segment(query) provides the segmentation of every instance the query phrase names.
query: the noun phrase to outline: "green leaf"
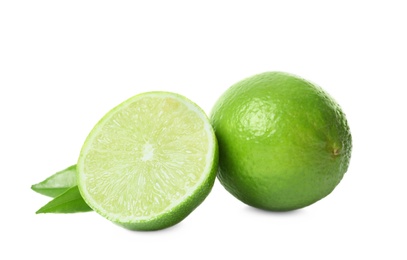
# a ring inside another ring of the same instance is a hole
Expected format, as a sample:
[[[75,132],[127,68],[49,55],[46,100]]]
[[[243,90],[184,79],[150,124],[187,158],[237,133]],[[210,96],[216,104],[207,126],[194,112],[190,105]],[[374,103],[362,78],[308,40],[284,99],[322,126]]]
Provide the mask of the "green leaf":
[[[68,190],[52,200],[44,206],[37,211],[36,214],[45,213],[69,213],[84,212],[93,211],[86,203],[83,199],[79,191],[78,186],[74,186]]]
[[[52,197],[56,197],[67,191],[70,188],[77,185],[76,176],[76,165],[73,165],[65,169],[54,174],[43,181],[37,184],[31,185],[31,189],[41,194]]]

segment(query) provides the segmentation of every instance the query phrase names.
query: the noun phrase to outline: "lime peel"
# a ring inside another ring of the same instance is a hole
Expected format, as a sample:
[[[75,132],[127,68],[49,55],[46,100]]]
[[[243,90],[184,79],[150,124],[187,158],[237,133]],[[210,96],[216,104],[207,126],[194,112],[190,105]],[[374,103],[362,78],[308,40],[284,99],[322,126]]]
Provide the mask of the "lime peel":
[[[285,211],[301,208],[312,204],[330,194],[340,182],[348,168],[351,156],[352,142],[351,134],[345,115],[337,102],[320,87],[297,76],[281,72],[266,72],[245,79],[231,86],[217,101],[212,111],[211,119],[219,144],[219,167],[218,178],[225,189],[244,203],[259,208],[276,211]]]

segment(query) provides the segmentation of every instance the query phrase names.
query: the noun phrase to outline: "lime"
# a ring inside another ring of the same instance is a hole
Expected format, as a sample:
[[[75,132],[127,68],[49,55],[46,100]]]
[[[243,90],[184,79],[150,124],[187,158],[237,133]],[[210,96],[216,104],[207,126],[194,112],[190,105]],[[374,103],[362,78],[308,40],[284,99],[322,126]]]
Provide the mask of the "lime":
[[[179,222],[192,212],[207,196],[212,188],[216,175],[218,154],[216,138],[209,120],[204,112],[195,104],[184,97],[177,94],[165,92],[148,92],[134,96],[116,107],[106,114],[96,125],[90,133],[82,148],[77,166],[77,174],[78,184],[81,194],[88,205],[95,211],[106,218],[126,228],[134,230],[154,230],[166,228]]]
[[[352,144],[350,131],[344,114],[338,104],[321,88],[299,77],[281,72],[266,72],[246,79],[230,87],[219,99],[212,110],[211,119],[219,144],[219,168],[218,179],[229,192],[244,203],[259,208],[276,211],[285,211],[301,208],[316,202],[331,193],[341,180],[349,165]]]

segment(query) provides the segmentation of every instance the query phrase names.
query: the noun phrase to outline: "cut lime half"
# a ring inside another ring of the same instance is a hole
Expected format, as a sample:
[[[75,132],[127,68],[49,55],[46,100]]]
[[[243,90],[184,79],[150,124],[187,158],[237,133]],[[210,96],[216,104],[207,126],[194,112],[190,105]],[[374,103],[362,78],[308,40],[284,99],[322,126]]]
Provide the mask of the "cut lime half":
[[[154,230],[169,227],[181,221],[195,209],[208,195],[213,185],[216,174],[218,158],[218,151],[216,139],[208,118],[201,108],[183,96],[167,92],[148,92],[134,96],[116,107],[106,114],[96,125],[87,138],[82,148],[77,166],[77,176],[79,189],[84,199],[91,208],[106,218],[129,229],[138,230]]]

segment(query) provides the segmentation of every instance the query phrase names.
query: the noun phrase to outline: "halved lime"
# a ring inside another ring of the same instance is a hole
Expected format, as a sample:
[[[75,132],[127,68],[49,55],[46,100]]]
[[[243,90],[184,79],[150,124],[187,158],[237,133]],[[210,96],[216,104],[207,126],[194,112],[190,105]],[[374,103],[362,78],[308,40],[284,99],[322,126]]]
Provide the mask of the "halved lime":
[[[183,96],[167,92],[148,92],[134,96],[116,107],[106,114],[96,125],[87,138],[82,148],[77,166],[77,176],[79,189],[84,199],[91,208],[106,218],[129,229],[136,230],[154,230],[169,227],[181,221],[195,209],[208,195],[213,185],[216,174],[218,159],[218,151],[216,139],[208,118],[201,108]]]

